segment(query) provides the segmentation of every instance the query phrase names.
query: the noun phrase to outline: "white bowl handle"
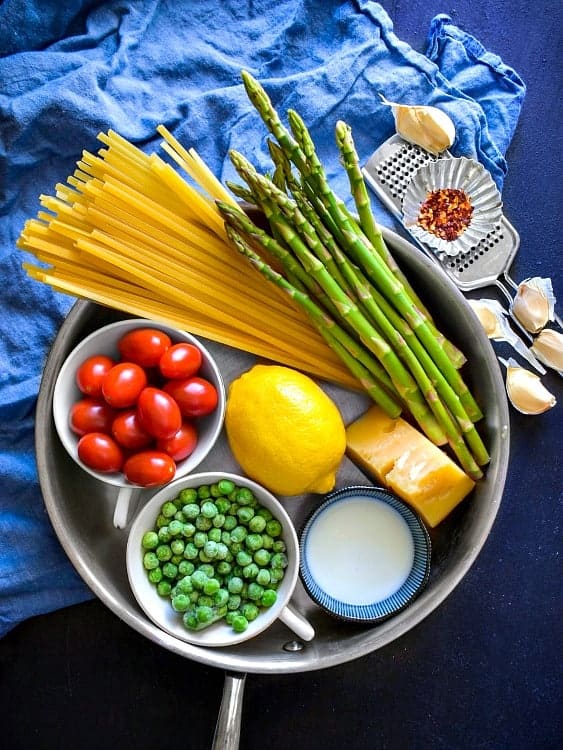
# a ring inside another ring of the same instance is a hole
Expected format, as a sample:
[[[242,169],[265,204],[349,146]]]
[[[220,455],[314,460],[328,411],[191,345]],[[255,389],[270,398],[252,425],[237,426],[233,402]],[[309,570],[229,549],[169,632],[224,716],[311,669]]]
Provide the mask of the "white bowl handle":
[[[133,498],[136,499],[140,493],[140,489],[129,487],[121,487],[117,496],[113,519],[113,524],[116,528],[121,529],[125,528],[128,520],[130,503]]]
[[[285,625],[296,633],[303,641],[309,641],[313,639],[315,635],[315,632],[312,626],[307,619],[288,604],[280,612],[279,617]]]

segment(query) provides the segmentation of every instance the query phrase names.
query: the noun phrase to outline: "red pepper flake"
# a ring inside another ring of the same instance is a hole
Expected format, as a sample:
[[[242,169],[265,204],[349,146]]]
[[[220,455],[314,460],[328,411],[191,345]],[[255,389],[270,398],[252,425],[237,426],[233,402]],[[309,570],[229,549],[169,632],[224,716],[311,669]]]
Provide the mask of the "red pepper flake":
[[[465,230],[469,226],[473,211],[473,207],[467,194],[462,189],[442,188],[428,193],[426,199],[421,207],[417,222],[422,228],[442,239],[450,241],[457,239]]]

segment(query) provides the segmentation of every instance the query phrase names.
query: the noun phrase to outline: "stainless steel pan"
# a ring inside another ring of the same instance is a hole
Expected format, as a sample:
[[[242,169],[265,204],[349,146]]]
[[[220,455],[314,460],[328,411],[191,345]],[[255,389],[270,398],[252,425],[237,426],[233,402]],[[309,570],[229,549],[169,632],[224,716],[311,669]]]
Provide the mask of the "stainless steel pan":
[[[428,586],[419,598],[403,612],[377,626],[360,627],[338,622],[321,611],[308,597],[299,583],[292,604],[313,623],[317,636],[311,643],[299,643],[280,621],[251,641],[230,648],[206,649],[180,641],[157,628],[139,608],[128,585],[125,564],[127,530],[116,530],[112,524],[112,496],[72,461],[58,440],[53,420],[51,404],[55,379],[67,354],[89,332],[123,316],[118,313],[84,301],[76,302],[57,336],[46,363],[38,400],[36,424],[36,451],[40,482],[45,504],[57,536],[76,569],[95,594],[124,621],[147,638],[178,655],[220,668],[226,671],[225,689],[213,747],[234,748],[238,746],[242,698],[246,673],[274,674],[319,670],[359,658],[383,646],[410,630],[442,603],[467,573],[488,537],[502,497],[509,456],[509,425],[507,400],[499,366],[489,342],[475,316],[451,279],[433,262],[405,240],[385,228],[384,235],[388,245],[434,313],[441,328],[465,351],[469,361],[463,372],[482,405],[486,416],[481,429],[493,457],[487,473],[472,495],[432,533],[433,550],[432,571]],[[256,360],[252,356],[211,342],[205,342],[217,358],[227,384]],[[365,397],[331,386],[325,388],[338,403],[347,423],[360,414],[369,405]],[[224,437],[199,470],[237,470]],[[308,513],[321,499],[317,496],[303,496],[286,505],[298,531]],[[366,482],[366,477],[346,458],[338,475],[337,486]],[[141,504],[151,495],[146,491],[141,494]]]

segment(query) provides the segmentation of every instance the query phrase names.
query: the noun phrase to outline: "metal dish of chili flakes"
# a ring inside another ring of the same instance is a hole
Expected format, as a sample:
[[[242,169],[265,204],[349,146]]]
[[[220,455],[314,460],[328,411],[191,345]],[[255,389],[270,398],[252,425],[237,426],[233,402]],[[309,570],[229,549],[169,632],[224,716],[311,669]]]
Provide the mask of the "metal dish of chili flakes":
[[[438,254],[454,256],[471,251],[489,233],[498,225],[502,217],[502,200],[489,172],[477,161],[465,157],[455,158],[451,157],[427,163],[415,172],[404,193],[402,204],[403,222],[407,230],[417,239],[434,250]]]

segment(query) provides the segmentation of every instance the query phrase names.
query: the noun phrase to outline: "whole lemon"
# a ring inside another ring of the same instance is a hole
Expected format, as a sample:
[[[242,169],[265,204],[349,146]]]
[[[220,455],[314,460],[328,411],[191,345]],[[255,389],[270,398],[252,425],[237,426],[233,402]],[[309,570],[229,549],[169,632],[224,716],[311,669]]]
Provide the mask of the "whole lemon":
[[[339,411],[335,404],[311,378],[291,368],[274,365],[256,365],[230,384],[225,419],[225,424],[228,441],[234,456],[246,474],[276,494],[291,496],[308,492],[325,493],[334,487],[337,470],[345,452],[346,443],[345,428]]]

